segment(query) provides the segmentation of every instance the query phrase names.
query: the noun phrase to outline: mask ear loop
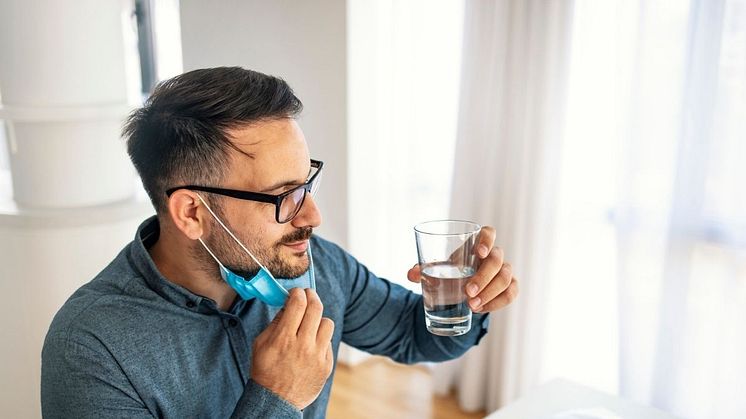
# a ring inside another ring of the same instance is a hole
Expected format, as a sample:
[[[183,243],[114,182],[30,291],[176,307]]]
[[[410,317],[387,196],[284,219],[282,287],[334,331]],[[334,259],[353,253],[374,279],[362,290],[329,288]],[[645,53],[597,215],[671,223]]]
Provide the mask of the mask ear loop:
[[[267,269],[243,244],[224,224],[200,195],[196,194],[200,200],[211,214],[214,218],[221,226],[233,239],[252,259],[261,269],[269,273]],[[225,268],[218,260],[214,254],[205,246],[201,238],[197,239],[199,240],[208,251],[208,252],[217,262],[224,270]]]
[[[218,259],[204,242],[201,237],[197,239],[202,245],[205,249],[216,262],[220,267],[221,269],[226,270],[228,269],[218,260]]]
[[[309,276],[310,280],[311,288],[315,290],[316,288],[315,276],[315,272],[311,248],[312,247],[310,241],[309,242],[307,252],[309,260]]]

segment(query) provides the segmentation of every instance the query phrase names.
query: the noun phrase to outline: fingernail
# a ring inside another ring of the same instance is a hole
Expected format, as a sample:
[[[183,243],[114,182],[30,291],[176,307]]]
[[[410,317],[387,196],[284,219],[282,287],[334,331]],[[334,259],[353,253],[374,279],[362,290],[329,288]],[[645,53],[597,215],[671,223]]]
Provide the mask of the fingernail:
[[[474,284],[469,284],[467,287],[467,292],[469,295],[470,296],[475,296],[478,290],[478,287]]]
[[[478,250],[479,255],[482,257],[486,257],[488,253],[488,250],[486,246],[484,245],[479,245]]]
[[[472,299],[470,302],[470,304],[473,309],[477,309],[480,307],[481,303],[481,299],[477,297],[477,298]]]

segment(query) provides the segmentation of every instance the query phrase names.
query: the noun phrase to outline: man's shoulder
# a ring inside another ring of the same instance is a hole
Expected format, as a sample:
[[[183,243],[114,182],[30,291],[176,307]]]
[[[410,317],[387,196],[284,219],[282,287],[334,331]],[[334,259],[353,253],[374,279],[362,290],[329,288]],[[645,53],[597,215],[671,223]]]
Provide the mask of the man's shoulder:
[[[54,317],[47,335],[47,340],[62,338],[66,340],[71,337],[75,338],[82,335],[96,335],[98,331],[111,326],[125,314],[131,301],[143,297],[144,280],[141,275],[133,269],[127,258],[127,246],[115,259],[89,282],[83,285],[74,292],[62,306]]]

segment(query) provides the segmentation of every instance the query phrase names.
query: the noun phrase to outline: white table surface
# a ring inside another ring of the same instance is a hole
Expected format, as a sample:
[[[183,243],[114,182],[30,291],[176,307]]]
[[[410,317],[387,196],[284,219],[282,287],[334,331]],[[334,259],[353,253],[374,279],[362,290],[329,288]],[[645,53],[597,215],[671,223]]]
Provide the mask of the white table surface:
[[[580,409],[604,409],[624,419],[677,419],[676,417],[660,410],[639,405],[615,396],[563,379],[555,379],[531,391],[525,396],[489,415],[484,419],[542,419],[571,410]]]

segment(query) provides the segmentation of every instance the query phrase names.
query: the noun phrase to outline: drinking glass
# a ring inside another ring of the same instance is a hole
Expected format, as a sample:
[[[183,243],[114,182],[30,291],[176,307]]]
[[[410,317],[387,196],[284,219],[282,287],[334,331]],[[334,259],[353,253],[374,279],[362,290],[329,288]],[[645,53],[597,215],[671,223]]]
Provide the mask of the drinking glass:
[[[477,270],[479,261],[474,249],[481,226],[473,222],[454,220],[440,220],[421,223],[414,227],[418,256],[421,272],[421,280],[426,326],[431,333],[443,336],[458,336],[466,333],[471,329],[472,312],[467,302],[468,297],[465,291],[465,286]]]

